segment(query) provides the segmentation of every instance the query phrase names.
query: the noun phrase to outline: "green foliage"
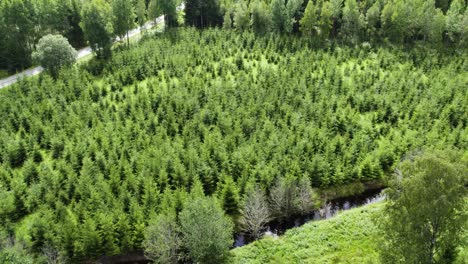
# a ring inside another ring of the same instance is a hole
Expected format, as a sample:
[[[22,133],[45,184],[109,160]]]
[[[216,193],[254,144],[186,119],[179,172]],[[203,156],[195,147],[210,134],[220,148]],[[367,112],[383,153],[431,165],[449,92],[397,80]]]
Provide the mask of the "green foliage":
[[[308,1],[308,3],[305,10],[304,15],[300,21],[300,28],[303,33],[311,35],[316,34],[318,33],[317,26],[319,19],[318,15],[319,15],[317,4],[313,1]]]
[[[187,248],[189,256],[194,263],[223,263],[228,256],[230,248],[233,242],[233,225],[231,220],[225,216],[223,211],[214,198],[198,198],[187,203],[185,207],[180,214],[180,220],[184,246]]]
[[[234,17],[233,22],[234,20],[234,26],[237,30],[242,31],[248,30],[250,26],[250,13],[245,2],[241,1],[236,6],[234,13]]]
[[[270,31],[272,25],[270,8],[269,7],[265,2],[261,0],[257,0],[252,3],[251,25],[253,30],[258,34],[264,34]]]
[[[223,29],[225,30],[229,30],[233,28],[233,24],[231,11],[227,10],[229,11],[226,11],[224,16],[223,19]]]
[[[223,18],[221,11],[219,0],[185,0],[185,20],[187,25],[196,26],[194,27],[203,28],[209,26],[217,26],[222,24]]]
[[[230,216],[235,220],[239,215],[240,206],[239,203],[239,192],[237,187],[231,177],[226,177],[226,178],[220,188],[220,199],[222,207],[225,213]]]
[[[9,0],[0,2],[0,29],[1,33],[0,44],[0,54],[2,59],[0,61],[0,67],[12,71],[16,69],[26,68],[31,65],[31,54],[34,41],[34,28],[35,24],[33,3],[29,0]]]
[[[146,0],[137,0],[136,9],[135,7],[136,16],[138,23],[138,24],[141,28],[146,22],[147,20],[147,13]]]
[[[232,255],[231,263],[251,263],[255,264],[266,263],[324,263],[328,264],[337,263],[380,263],[377,245],[378,238],[382,233],[372,220],[382,210],[383,204],[375,204],[366,206],[341,213],[332,219],[308,223],[301,227],[290,229],[282,236],[278,238],[272,237],[268,237],[231,251]]]
[[[454,259],[453,252],[466,231],[466,225],[468,221],[466,198],[467,193],[466,184],[468,180],[468,169],[466,155],[449,150],[443,151],[427,150],[422,153],[411,156],[406,161],[402,163],[387,194],[389,199],[382,216],[377,220],[384,231],[381,256],[384,263],[451,263]]]
[[[460,40],[462,31],[463,31],[463,18],[464,20],[463,13],[464,9],[466,9],[466,6],[464,6],[463,0],[453,0],[447,13],[446,23],[446,27],[447,33],[451,41],[456,42]]]
[[[92,0],[84,4],[82,11],[82,21],[80,25],[83,30],[87,40],[88,40],[89,44],[98,57],[99,58],[109,58],[111,54],[111,48],[112,42],[111,35],[113,31],[111,23],[111,8],[109,4],[102,0]],[[120,34],[122,29],[120,28],[116,30]]]
[[[272,21],[273,27],[276,31],[281,32],[287,32],[286,25],[290,22],[286,20],[288,20],[288,16],[286,8],[286,4],[285,0],[272,0],[271,8],[272,10]]]
[[[175,8],[181,4],[182,0],[137,0],[131,1],[115,0],[92,0],[88,1],[74,0],[63,1],[59,0],[5,0],[0,5],[0,69],[5,69],[11,72],[31,66],[31,53],[39,39],[48,34],[59,34],[65,36],[74,48],[85,46],[85,37],[94,49],[100,55],[110,55],[109,50],[105,48],[113,32],[122,37],[137,20],[139,25],[143,25],[147,17],[153,20],[165,14],[165,24],[170,27],[184,24],[183,18],[187,25],[202,28],[210,26],[221,26],[228,17],[232,11],[238,9],[239,28],[245,29],[251,26],[256,33],[263,34],[272,30],[281,33],[297,33],[301,27],[303,33],[319,36],[320,40],[339,39],[356,44],[360,41],[384,42],[388,40],[400,44],[411,44],[415,42],[422,42],[436,46],[442,43],[448,45],[466,46],[468,42],[468,14],[465,0],[413,0],[408,2],[403,0],[368,0],[364,1],[348,0],[313,0],[306,2],[302,0],[261,0],[247,1],[219,0],[185,0],[185,10],[178,13]],[[97,1],[96,8],[89,8],[93,1]],[[246,23],[247,17],[251,18],[250,24]],[[109,6],[114,6],[113,11],[109,11]]]
[[[12,238],[8,238],[1,241],[0,246],[0,263],[19,264],[31,264],[35,263],[34,259],[28,253],[24,246],[20,244],[15,242]]]
[[[112,19],[113,33],[123,39],[127,33],[127,40],[129,44],[128,32],[134,27],[135,23],[135,11],[133,6],[131,2],[126,0],[112,0]]]
[[[60,35],[46,35],[40,39],[36,47],[36,51],[32,55],[33,59],[37,61],[43,67],[50,72],[55,79],[58,75],[58,72],[61,67],[66,66],[72,65],[76,60],[77,55],[77,51],[69,44],[67,39]]]
[[[348,47],[333,41],[328,49],[308,48],[315,43],[311,39],[269,34],[259,37],[253,32],[236,32],[208,29],[201,32],[193,29],[179,29],[176,35],[164,33],[138,43],[132,49],[116,51],[107,63],[100,63],[95,73],[92,65],[64,69],[56,81],[47,75],[24,80],[0,92],[0,188],[1,195],[0,218],[5,228],[11,231],[37,255],[46,244],[67,256],[71,262],[90,261],[102,255],[121,254],[141,248],[149,221],[169,209],[179,213],[186,203],[208,195],[226,193],[226,208],[238,207],[245,213],[246,193],[252,184],[270,195],[276,180],[286,178],[296,186],[295,196],[310,197],[310,187],[342,189],[351,184],[361,187],[373,181],[382,182],[406,152],[427,146],[467,148],[466,79],[463,74],[466,55],[463,50],[400,49],[381,47]],[[311,203],[293,203],[296,213],[309,210]],[[233,183],[226,185],[225,178],[232,178]]]
[[[151,0],[150,3],[149,12],[151,19],[155,19],[160,16],[164,14],[164,21],[167,27],[173,27],[177,25],[177,0]]]
[[[345,0],[343,11],[341,33],[343,34],[344,38],[352,42],[356,42],[360,38],[360,33],[363,23],[362,15],[360,14],[356,0]]]
[[[145,256],[157,263],[178,263],[181,244],[181,240],[179,228],[177,224],[176,213],[169,213],[158,215],[158,217],[151,222],[145,231],[145,240],[143,244],[145,251]]]

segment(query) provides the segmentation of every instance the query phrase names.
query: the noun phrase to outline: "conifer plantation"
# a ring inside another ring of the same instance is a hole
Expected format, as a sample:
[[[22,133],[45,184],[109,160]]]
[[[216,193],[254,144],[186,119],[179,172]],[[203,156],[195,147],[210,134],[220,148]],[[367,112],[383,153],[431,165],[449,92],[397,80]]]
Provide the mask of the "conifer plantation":
[[[154,8],[150,20],[166,13],[166,32],[145,33],[140,41],[125,41],[118,47],[111,48],[110,36],[94,33],[105,44],[93,46],[98,57],[60,70],[25,79],[0,91],[0,263],[92,263],[104,257],[140,252],[156,263],[223,263],[232,261],[230,250],[235,233],[243,232],[260,239],[268,222],[284,220],[296,215],[306,215],[323,205],[326,199],[357,194],[369,186],[389,186],[402,161],[412,160],[425,151],[451,149],[451,162],[464,164],[468,147],[468,58],[463,25],[466,3],[454,0],[452,5],[438,1],[416,17],[421,21],[422,13],[431,18],[453,14],[458,26],[449,33],[445,24],[432,21],[432,29],[395,20],[400,1],[290,1],[279,0],[238,3],[199,0],[186,2],[186,27],[174,28],[178,21],[174,9],[178,1],[165,2],[167,11]],[[457,195],[467,196],[463,188],[456,188],[457,218],[466,227],[466,208]],[[114,23],[123,23],[115,34],[124,37],[138,22],[136,13],[128,21],[117,19]],[[468,184],[466,167],[459,165],[452,173],[458,187]],[[26,56],[12,65],[2,60],[0,68],[15,69],[31,65],[30,57]],[[158,1],[136,1],[138,17],[145,17],[146,7],[157,5]],[[116,0],[114,5],[99,6],[108,13],[113,9],[128,17],[122,7],[128,2]],[[83,14],[99,16],[98,2],[86,3]],[[72,26],[65,31],[76,37],[72,45],[83,43],[82,32],[75,36]],[[107,32],[108,28],[82,23],[85,29]],[[453,240],[445,247],[453,253],[462,242]],[[19,3],[15,0],[8,0],[2,5],[4,10]],[[411,28],[400,36],[397,25]],[[433,253],[433,260],[441,260],[443,253]],[[406,161],[406,172],[417,174]],[[332,5],[338,3],[341,11],[335,14]],[[24,54],[34,47],[24,44]]]

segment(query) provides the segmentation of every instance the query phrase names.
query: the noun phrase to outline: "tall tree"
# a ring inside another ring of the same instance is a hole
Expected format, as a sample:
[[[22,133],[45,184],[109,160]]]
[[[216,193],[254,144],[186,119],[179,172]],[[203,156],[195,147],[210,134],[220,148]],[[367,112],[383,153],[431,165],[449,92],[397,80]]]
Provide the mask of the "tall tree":
[[[92,49],[96,54],[100,58],[109,58],[111,55],[112,38],[111,37],[112,32],[111,15],[111,9],[108,3],[102,0],[92,0],[84,4],[82,11],[82,21],[80,25],[83,30],[88,41]]]
[[[134,8],[131,1],[125,0],[113,0],[112,5],[112,15],[113,13],[112,19],[113,29],[115,34],[120,37],[121,41],[127,34],[127,40],[128,48],[130,45],[129,32],[134,26],[135,22],[135,15]]]
[[[231,177],[226,177],[224,183],[221,188],[220,196],[220,200],[223,208],[227,215],[231,216],[235,221],[239,215],[239,211],[240,207],[239,202],[239,192],[237,187],[235,183]]]
[[[232,15],[230,10],[227,10],[225,13],[223,20],[223,29],[227,30],[232,29],[233,25],[232,19]]]
[[[150,224],[145,231],[145,239],[143,243],[145,254],[148,258],[156,263],[178,263],[180,256],[180,249],[182,244],[180,231],[178,226],[175,212],[168,212],[157,216],[156,219],[152,220]]]
[[[346,0],[343,10],[342,22],[341,29],[341,33],[345,39],[349,41],[354,42],[358,41],[360,36],[360,31],[363,25],[362,15],[360,14],[356,0]]]
[[[384,263],[448,263],[452,261],[454,247],[459,243],[460,236],[468,220],[468,212],[466,203],[468,175],[468,162],[463,154],[451,150],[441,151],[429,150],[402,163],[387,193],[388,200],[382,217],[377,220],[385,233],[381,255]]]
[[[222,24],[223,19],[220,7],[219,0],[185,0],[185,20],[187,25],[195,26],[199,28],[203,28],[209,26],[218,26]]]
[[[176,0],[159,0],[160,6],[161,11],[164,16],[165,23],[167,27],[173,27],[177,26],[177,5]]]
[[[330,0],[330,1],[326,3],[330,3],[329,7],[332,14],[333,24],[331,32],[332,36],[336,37],[338,35],[338,31],[341,25],[341,19],[343,3],[343,0]]]
[[[241,1],[236,4],[236,7],[234,11],[234,25],[237,30],[242,31],[248,30],[250,25],[250,15],[249,11],[245,2]]]
[[[30,0],[8,0],[0,2],[0,17],[2,20],[4,30],[2,43],[3,53],[2,61],[10,72],[18,69],[22,69],[30,66],[32,61],[31,59],[31,55],[35,42],[34,40],[36,23],[36,8]]]
[[[464,6],[464,1],[462,0],[453,0],[447,13],[446,20],[446,29],[448,36],[451,41],[455,42],[459,40],[461,36],[460,36],[462,29],[463,16]]]
[[[381,10],[381,5],[379,1],[377,1],[367,10],[365,18],[367,34],[368,38],[374,39],[378,39],[380,34],[381,20],[380,22]]]
[[[285,28],[287,33],[295,32],[298,30],[297,26],[299,21],[303,14],[302,13],[302,6],[304,2],[304,0],[288,0],[286,6],[286,10],[287,16]]]
[[[136,13],[138,24],[141,28],[145,24],[147,17],[147,11],[146,4],[146,0],[137,0]]]
[[[229,249],[233,242],[233,223],[224,213],[222,209],[214,198],[198,198],[187,203],[179,216],[181,225],[182,238],[185,248],[187,248],[189,256],[194,263],[221,263],[225,261],[229,253]]]
[[[272,14],[272,22],[274,30],[278,32],[286,32],[285,24],[286,25],[287,24],[288,16],[285,4],[285,0],[272,0],[271,6]]]
[[[271,220],[270,209],[269,211],[267,199],[263,190],[258,186],[252,186],[247,189],[242,210],[242,216],[240,219],[240,223],[241,229],[245,232],[249,234],[256,239],[260,237],[262,232],[265,228],[267,223]]]
[[[308,3],[304,12],[304,14],[302,18],[299,23],[300,23],[300,29],[302,33],[310,35],[314,35],[319,33],[318,23],[319,19],[319,9],[315,1],[308,1]]]
[[[254,2],[253,1],[252,8],[251,21],[252,29],[258,34],[263,34],[267,32],[271,29],[271,15],[270,8],[264,1],[258,0]]]

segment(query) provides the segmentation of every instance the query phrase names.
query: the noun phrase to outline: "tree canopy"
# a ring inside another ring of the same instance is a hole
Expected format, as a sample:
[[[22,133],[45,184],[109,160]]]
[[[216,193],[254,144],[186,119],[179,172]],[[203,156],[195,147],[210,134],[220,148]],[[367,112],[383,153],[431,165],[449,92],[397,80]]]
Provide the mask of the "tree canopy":
[[[468,176],[468,161],[466,155],[449,150],[443,151],[436,151],[429,149],[410,156],[400,166],[388,192],[388,200],[384,213],[384,218],[377,220],[385,232],[382,253],[382,257],[385,263],[449,263],[454,261],[454,253],[468,221],[466,203]]]
[[[67,39],[60,35],[47,35],[40,39],[37,45],[36,50],[31,56],[37,61],[55,77],[57,77],[59,69],[64,66],[70,65],[74,63],[76,59],[77,55],[77,51],[69,44]]]

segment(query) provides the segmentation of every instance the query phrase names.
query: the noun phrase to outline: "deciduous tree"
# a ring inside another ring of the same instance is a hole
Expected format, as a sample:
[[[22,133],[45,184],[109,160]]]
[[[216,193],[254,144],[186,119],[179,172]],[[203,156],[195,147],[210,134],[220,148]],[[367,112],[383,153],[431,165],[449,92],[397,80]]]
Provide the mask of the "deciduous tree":
[[[187,248],[189,256],[194,263],[221,263],[226,260],[229,253],[229,249],[233,242],[233,223],[224,213],[222,209],[214,198],[198,198],[187,203],[179,216],[181,225],[182,237],[184,245]]]
[[[135,23],[135,15],[134,8],[131,1],[125,0],[113,0],[112,5],[112,21],[114,33],[115,34],[120,37],[121,41],[127,34],[127,41],[128,47],[130,46],[129,31],[134,27]]]
[[[40,39],[35,52],[33,52],[33,59],[38,62],[47,70],[48,70],[55,79],[58,75],[58,72],[60,68],[64,66],[68,66],[72,64],[76,61],[77,55],[77,51],[69,44],[67,39],[60,35],[47,35]]]
[[[153,220],[151,222],[145,231],[145,238],[143,245],[145,252],[145,256],[156,263],[178,263],[180,256],[180,249],[182,245],[180,230],[179,226],[178,226],[175,212],[170,212],[160,214]]]
[[[92,0],[84,4],[82,11],[82,21],[80,25],[83,30],[88,41],[92,49],[96,54],[100,58],[109,58],[111,55],[111,50],[112,40],[111,35],[113,31],[111,21],[111,10],[110,5],[106,2],[102,0]]]
[[[244,200],[242,211],[242,216],[240,220],[241,229],[245,232],[249,234],[256,239],[260,237],[262,232],[265,228],[267,223],[272,219],[268,205],[267,199],[263,190],[258,186],[251,186],[247,191]]]
[[[376,220],[385,232],[381,255],[384,263],[443,263],[453,261],[450,257],[459,240],[468,220],[466,201],[467,190],[466,185],[468,178],[468,162],[462,154],[451,150],[441,151],[427,150],[422,153],[407,160],[401,164],[387,194],[388,200],[382,217]]]

